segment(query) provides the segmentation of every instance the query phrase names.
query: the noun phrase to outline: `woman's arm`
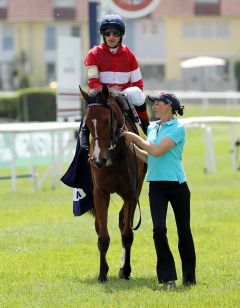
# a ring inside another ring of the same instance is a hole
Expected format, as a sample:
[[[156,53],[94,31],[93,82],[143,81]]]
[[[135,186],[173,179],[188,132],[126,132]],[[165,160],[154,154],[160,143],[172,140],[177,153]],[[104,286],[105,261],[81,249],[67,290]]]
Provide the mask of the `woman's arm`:
[[[139,136],[134,133],[126,131],[126,132],[123,133],[123,135],[127,141],[132,142],[142,149],[144,151],[153,156],[157,157],[161,155],[177,144],[174,141],[167,137],[165,137],[161,140],[159,144],[152,144],[147,141],[143,139]]]
[[[132,143],[133,144],[129,144],[129,146],[132,152],[135,152],[137,157],[144,162],[147,163],[147,154],[149,154],[145,151],[141,149],[134,144]]]

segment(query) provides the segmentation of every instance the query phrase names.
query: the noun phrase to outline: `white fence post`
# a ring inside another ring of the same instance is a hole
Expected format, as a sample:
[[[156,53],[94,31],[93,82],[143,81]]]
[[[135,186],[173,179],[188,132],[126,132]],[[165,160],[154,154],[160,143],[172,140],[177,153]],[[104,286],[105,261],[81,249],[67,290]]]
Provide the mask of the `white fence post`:
[[[16,135],[14,134],[12,134],[11,139],[11,146],[12,162],[11,169],[12,185],[12,191],[16,191],[17,186],[17,182],[16,167],[16,156],[15,143],[15,139]]]
[[[232,142],[231,146],[232,146],[231,152],[232,156],[232,162],[233,170],[238,170],[238,161],[237,161],[238,159],[236,141],[237,143],[237,134],[236,125],[230,125],[231,140]]]
[[[206,162],[206,173],[212,173],[212,174],[216,173],[216,162],[214,152],[214,148],[212,136],[212,132],[211,127],[207,126],[205,126],[205,144]]]

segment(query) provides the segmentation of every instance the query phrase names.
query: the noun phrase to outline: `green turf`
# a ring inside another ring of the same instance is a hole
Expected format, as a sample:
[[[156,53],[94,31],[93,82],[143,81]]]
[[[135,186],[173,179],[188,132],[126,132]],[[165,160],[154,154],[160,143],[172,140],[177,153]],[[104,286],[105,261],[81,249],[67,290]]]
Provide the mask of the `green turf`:
[[[171,207],[168,216],[168,232],[169,242],[175,258],[178,274],[177,289],[172,291],[165,290],[157,282],[155,270],[156,259],[152,239],[152,227],[148,203],[148,185],[145,183],[141,196],[142,220],[141,228],[136,232],[132,252],[132,272],[130,281],[123,281],[118,279],[121,251],[121,245],[118,227],[118,212],[120,208],[120,199],[116,196],[112,197],[109,215],[109,230],[111,241],[107,257],[110,269],[108,282],[102,285],[97,282],[99,260],[98,259],[97,239],[94,228],[93,218],[86,214],[81,217],[73,217],[71,203],[72,191],[60,183],[54,191],[47,182],[41,191],[34,193],[32,187],[27,180],[19,180],[17,193],[12,193],[10,181],[0,181],[0,307],[150,307],[240,307],[240,272],[239,268],[240,252],[240,229],[239,225],[240,209],[240,171],[233,171],[231,163],[231,141],[228,126],[213,125],[213,131],[215,151],[217,162],[217,173],[213,175],[204,175],[205,164],[203,132],[199,129],[188,129],[184,159],[184,163],[190,188],[192,193],[192,231],[195,242],[197,258],[197,285],[190,288],[183,288],[181,284],[181,265],[177,248],[176,228]]]

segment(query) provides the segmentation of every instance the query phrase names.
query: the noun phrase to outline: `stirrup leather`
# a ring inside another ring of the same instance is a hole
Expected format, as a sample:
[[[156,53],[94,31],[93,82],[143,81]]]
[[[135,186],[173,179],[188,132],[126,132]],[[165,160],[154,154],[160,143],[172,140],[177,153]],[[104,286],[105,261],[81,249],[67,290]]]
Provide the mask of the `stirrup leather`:
[[[83,127],[81,128],[80,137],[80,144],[81,148],[86,149],[84,150],[89,150],[90,146],[89,141],[89,137],[90,133],[88,128],[87,127]]]

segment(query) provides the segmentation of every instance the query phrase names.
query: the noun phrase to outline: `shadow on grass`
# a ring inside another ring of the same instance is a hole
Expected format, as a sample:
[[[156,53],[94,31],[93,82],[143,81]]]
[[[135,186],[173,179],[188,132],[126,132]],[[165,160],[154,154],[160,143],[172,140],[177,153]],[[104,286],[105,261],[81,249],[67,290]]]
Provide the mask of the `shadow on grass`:
[[[96,275],[95,277],[83,279],[75,277],[75,282],[91,286],[95,285],[99,285],[105,292],[106,293],[121,292],[138,289],[147,288],[153,291],[174,292],[187,292],[193,288],[194,288],[194,286],[190,286],[186,287],[181,285],[176,287],[176,288],[171,289],[167,289],[164,285],[158,283],[157,279],[152,277],[153,278],[139,277],[131,278],[128,280],[124,280],[114,276],[110,276],[108,277],[108,281],[104,283],[100,283],[99,284],[98,279]]]

